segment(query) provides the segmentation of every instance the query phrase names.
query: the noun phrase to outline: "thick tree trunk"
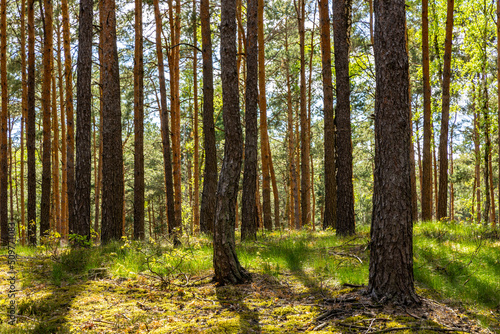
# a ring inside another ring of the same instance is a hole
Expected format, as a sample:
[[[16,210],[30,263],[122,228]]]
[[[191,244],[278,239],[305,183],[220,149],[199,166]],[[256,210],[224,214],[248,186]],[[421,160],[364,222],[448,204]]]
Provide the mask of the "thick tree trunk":
[[[330,20],[327,0],[320,0],[319,7],[320,18],[321,40],[322,67],[323,89],[324,127],[324,161],[325,183],[324,214],[323,229],[332,228],[336,228],[336,198],[337,200],[336,183],[335,136],[334,114],[333,103],[333,88],[331,62],[330,27]]]
[[[437,202],[438,203],[437,216],[438,220],[447,217],[448,178],[448,136],[449,120],[450,98],[451,63],[453,24],[453,18],[454,0],[448,0],[447,5],[447,14],[446,29],[445,48],[443,69],[442,92],[442,113],[439,152],[439,172],[439,190]]]
[[[422,0],[422,48],[423,88],[424,110],[423,139],[423,158],[422,162],[423,168],[421,177],[422,179],[422,185],[421,189],[422,193],[422,220],[427,221],[432,219],[432,173],[431,140],[432,125],[431,122],[431,93],[429,67],[429,52],[428,29],[428,0]]]
[[[414,290],[412,241],[412,221],[409,148],[411,137],[408,87],[409,83],[408,66],[408,59],[405,47],[405,4],[404,0],[387,1],[375,0],[375,56],[376,78],[375,125],[375,161],[373,211],[371,234],[371,249],[368,292],[375,300],[385,300],[406,305],[419,304],[419,299]]]
[[[333,21],[335,53],[336,85],[337,96],[336,117],[336,122],[337,130],[336,137],[337,153],[338,157],[337,162],[337,221],[336,232],[340,235],[351,235],[355,233],[354,199],[353,186],[352,157],[350,97],[349,62],[350,37],[351,23],[351,0],[333,0]]]
[[[103,187],[101,239],[103,243],[113,240],[119,240],[121,236],[121,226],[122,222],[124,189],[123,178],[123,157],[121,135],[121,115],[119,69],[116,39],[116,29],[115,0],[102,0],[100,8],[100,19],[102,28],[100,45],[103,51],[102,65],[103,75],[103,135]]]
[[[85,236],[87,240],[90,238],[90,209],[91,167],[92,160],[91,149],[91,118],[92,98],[91,89],[92,67],[92,46],[93,16],[93,4],[92,0],[80,0],[79,38],[79,42],[77,68],[77,85],[76,136],[75,182],[75,201],[69,205],[75,205],[75,219],[70,226],[70,233]]]
[[[217,156],[215,136],[214,116],[213,95],[214,90],[213,85],[213,74],[212,51],[209,4],[209,0],[201,0],[200,7],[201,32],[202,36],[203,79],[203,129],[204,137],[205,167],[204,172],[202,197],[200,213],[200,230],[204,233],[213,233],[215,213],[217,182]]]
[[[44,0],[44,9],[42,12],[44,19],[44,43],[43,58],[42,101],[43,127],[42,178],[40,210],[40,231],[41,235],[48,235],[50,228],[50,217],[51,177],[51,89],[53,46],[53,8],[51,0]]]
[[[135,0],[135,32],[134,61],[134,151],[134,239],[144,240],[144,148],[144,76],[143,53],[143,38],[142,15],[142,0]]]
[[[235,250],[235,237],[234,233],[235,221],[235,205],[238,192],[239,181],[242,159],[242,133],[239,112],[238,81],[236,66],[236,45],[235,41],[236,35],[236,0],[223,0],[221,4],[221,69],[223,108],[223,117],[225,133],[224,159],[218,185],[217,194],[216,215],[214,229],[214,262],[215,280],[219,285],[244,283],[252,278],[240,265]]]
[[[36,135],[35,122],[36,120],[35,105],[35,33],[34,6],[35,0],[28,0],[28,69],[27,98],[27,148],[28,170],[27,180],[28,186],[28,208],[27,212],[28,224],[28,241],[30,245],[36,245],[37,241],[36,228],[36,175],[35,140]]]
[[[7,14],[7,0],[2,0],[0,4],[0,67],[1,73],[0,77],[1,83],[1,98],[0,137],[0,228],[1,232],[0,237],[0,245],[6,246],[9,242],[9,237],[8,208],[8,166],[7,155],[8,151],[7,140],[7,126],[8,112],[7,67],[7,24],[6,20]]]
[[[247,18],[246,59],[247,71],[246,82],[245,105],[245,159],[243,181],[242,208],[241,240],[256,239],[257,227],[256,193],[257,171],[257,164],[258,154],[257,150],[258,140],[257,118],[258,110],[258,61],[257,39],[258,23],[258,0],[247,0]]]
[[[170,134],[167,105],[167,97],[165,84],[164,65],[161,35],[162,37],[162,25],[158,0],[153,1],[155,14],[156,34],[156,48],[158,63],[159,82],[160,90],[160,114],[162,138],[165,180],[167,217],[168,221],[175,221],[174,198],[172,167],[171,158],[170,138],[169,133]]]

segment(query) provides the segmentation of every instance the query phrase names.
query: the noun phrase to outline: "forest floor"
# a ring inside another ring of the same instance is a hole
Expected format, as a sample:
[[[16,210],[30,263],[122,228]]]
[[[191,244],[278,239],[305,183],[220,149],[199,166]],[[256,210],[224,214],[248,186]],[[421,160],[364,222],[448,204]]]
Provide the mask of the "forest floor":
[[[240,244],[238,250],[241,262],[252,274],[253,281],[243,285],[218,287],[212,281],[210,239],[190,239],[181,250],[145,243],[124,242],[90,249],[70,249],[55,247],[32,249],[19,247],[16,267],[18,279],[15,300],[17,304],[17,322],[13,327],[7,323],[7,308],[8,270],[4,254],[0,260],[0,333],[282,333],[441,333],[500,333],[500,263],[500,245],[497,232],[441,225],[416,227],[415,256],[415,271],[417,291],[422,300],[422,306],[410,309],[395,305],[380,305],[364,295],[369,257],[367,228],[362,229],[355,238],[337,239],[331,231],[325,232],[276,233],[264,235],[256,242]]]

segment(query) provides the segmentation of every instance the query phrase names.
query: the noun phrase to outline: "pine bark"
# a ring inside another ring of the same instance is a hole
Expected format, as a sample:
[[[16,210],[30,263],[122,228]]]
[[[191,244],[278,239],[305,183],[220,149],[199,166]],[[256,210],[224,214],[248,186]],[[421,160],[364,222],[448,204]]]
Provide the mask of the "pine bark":
[[[421,177],[423,181],[421,190],[422,192],[422,220],[427,221],[432,219],[432,188],[431,184],[432,176],[431,137],[432,128],[431,119],[431,93],[429,67],[429,52],[428,29],[428,0],[422,0],[422,52],[423,84],[424,113],[423,136],[423,146],[422,173]]]
[[[100,41],[103,52],[102,65],[103,75],[103,152],[102,156],[103,164],[103,187],[101,239],[103,243],[120,239],[123,210],[123,198],[124,194],[123,173],[123,157],[121,135],[120,87],[116,32],[115,0],[103,0],[100,7],[101,35],[102,40]]]
[[[90,206],[91,168],[92,157],[91,152],[91,119],[92,97],[91,91],[92,63],[93,0],[80,0],[79,38],[79,42],[77,66],[77,85],[76,136],[75,182],[75,202],[70,204],[75,205],[75,219],[70,226],[70,233],[85,236],[87,240],[90,238]]]
[[[375,159],[373,213],[372,219],[368,293],[376,300],[385,300],[405,305],[419,304],[419,299],[414,289],[412,241],[412,219],[410,173],[410,157],[409,152],[411,137],[410,124],[408,58],[405,48],[405,4],[404,0],[387,1],[375,0],[375,56],[376,78],[375,123]]]
[[[8,115],[7,58],[7,20],[7,0],[2,0],[0,4],[0,67],[1,73],[0,78],[1,84],[1,103],[0,126],[0,228],[1,232],[0,237],[0,245],[5,246],[9,244],[9,238],[8,207],[8,164],[7,157],[8,153],[7,138],[8,125],[7,123]]]
[[[143,38],[142,15],[142,0],[135,0],[135,21],[134,72],[134,154],[134,239],[144,240],[144,218],[145,214],[144,205],[144,138],[144,75],[143,52]]]
[[[215,134],[214,116],[213,95],[214,90],[213,85],[213,74],[212,51],[210,20],[209,0],[201,0],[200,5],[200,13],[202,41],[203,75],[203,123],[205,162],[202,197],[200,213],[200,231],[204,233],[213,233],[215,214],[217,183],[218,176],[217,173],[217,156]]]
[[[168,221],[175,221],[173,179],[172,170],[169,123],[167,105],[167,97],[165,84],[164,67],[164,61],[162,47],[162,42],[161,38],[162,34],[162,25],[158,0],[153,1],[155,14],[156,34],[156,49],[158,64],[159,81],[160,91],[160,114],[162,139],[164,166],[167,217]]]
[[[477,218],[476,216],[477,223],[481,223],[481,191],[480,186],[481,182],[480,169],[480,148],[479,127],[479,123],[478,114],[476,110],[476,94],[474,85],[473,83],[473,88],[472,97],[473,101],[472,106],[472,110],[474,117],[474,122],[473,124],[474,128],[473,132],[474,134],[473,139],[474,137],[474,145],[475,167],[475,184],[477,207],[476,212]]]
[[[59,98],[59,102],[61,118],[60,125],[61,123],[61,170],[62,174],[60,198],[60,216],[58,220],[58,231],[63,238],[64,236],[64,227],[67,221],[66,217],[67,215],[67,186],[66,167],[67,159],[66,130],[66,126],[64,90],[63,79],[62,61],[61,52],[62,54],[61,35],[62,25],[60,20],[57,26],[57,56],[58,76]]]
[[[28,208],[27,212],[28,226],[28,241],[30,245],[36,245],[37,241],[36,208],[36,175],[35,140],[36,133],[35,124],[36,119],[35,106],[35,33],[34,6],[35,0],[28,0],[28,57],[27,110],[27,148],[28,170],[27,180],[28,188]]]
[[[53,46],[53,9],[52,0],[43,0],[44,4],[42,14],[44,18],[44,40],[43,57],[42,102],[43,125],[42,164],[42,178],[40,211],[40,235],[48,235],[50,228],[50,212],[51,182],[51,90]]]
[[[491,145],[490,134],[490,127],[488,97],[487,84],[487,80],[485,68],[485,65],[483,65],[481,101],[481,108],[483,112],[483,117],[482,121],[483,133],[485,140],[484,151],[483,155],[484,163],[483,175],[484,185],[484,190],[485,200],[483,210],[483,220],[487,225],[490,215],[490,210],[491,200],[490,196],[489,169],[490,164],[489,163]]]
[[[193,91],[194,107],[193,116],[194,130],[193,128],[194,136],[194,157],[193,161],[194,175],[194,191],[193,216],[194,232],[199,232],[200,221],[199,200],[199,128],[198,116],[199,114],[198,91],[198,67],[197,44],[197,27],[196,0],[193,0],[193,45],[195,46],[193,49]]]
[[[245,159],[243,181],[242,208],[241,240],[256,239],[257,227],[256,193],[257,171],[257,164],[258,154],[257,150],[258,140],[257,117],[258,113],[258,52],[257,48],[258,22],[258,0],[247,0],[247,20],[246,59],[247,73],[246,77],[245,110]]]
[[[66,236],[69,230],[69,226],[73,224],[76,221],[74,200],[75,186],[74,153],[75,148],[74,145],[74,121],[73,98],[73,86],[71,52],[71,44],[68,7],[68,0],[61,0],[61,7],[63,19],[63,41],[65,64],[64,62],[65,80],[66,111],[67,125],[67,135],[66,139],[67,149],[66,178],[67,176],[67,214],[68,218],[64,234]]]
[[[451,63],[452,42],[453,34],[453,18],[454,0],[447,0],[447,13],[446,30],[445,47],[443,69],[442,92],[442,113],[439,152],[439,185],[437,217],[438,220],[447,217],[448,182],[448,154],[449,120],[450,98]]]
[[[306,84],[305,69],[306,65],[305,58],[305,0],[298,0],[297,14],[298,22],[300,46],[300,138],[301,148],[300,153],[301,175],[301,187],[300,191],[301,195],[301,226],[307,225],[311,218],[310,184],[310,167],[309,163],[310,147],[308,139],[308,119],[306,93]]]
[[[221,45],[220,49],[223,109],[223,117],[225,133],[224,158],[217,190],[216,215],[214,229],[214,262],[215,280],[219,285],[243,283],[251,279],[250,275],[240,266],[235,250],[235,237],[234,233],[235,223],[235,205],[238,192],[239,181],[242,159],[242,133],[239,112],[238,79],[236,65],[236,0],[222,0],[221,7]]]
[[[337,153],[338,157],[337,162],[337,220],[336,233],[339,235],[351,235],[355,233],[354,198],[353,185],[351,127],[350,96],[349,63],[350,36],[351,24],[351,0],[333,0],[333,15],[334,43],[336,79],[336,95],[337,99],[336,114],[336,122],[337,130],[336,137]]]
[[[20,164],[21,162],[20,171],[20,189],[21,211],[20,213],[22,230],[21,235],[21,243],[24,247],[26,240],[26,228],[25,205],[25,190],[24,186],[25,172],[25,152],[25,128],[27,113],[27,100],[28,96],[26,70],[27,65],[26,62],[26,25],[25,20],[26,0],[22,0],[21,3],[20,15],[21,19],[21,39],[20,43],[21,47],[21,69],[22,91],[22,110],[20,130],[20,147],[21,151]]]
[[[52,147],[52,181],[53,219],[53,224],[52,229],[60,234],[60,219],[61,215],[60,204],[59,172],[59,124],[57,108],[57,92],[56,81],[55,66],[53,66],[54,69],[52,77],[52,129],[53,134]]]
[[[320,0],[319,7],[321,38],[322,69],[323,87],[324,137],[324,163],[325,183],[324,214],[323,229],[332,228],[336,227],[336,199],[337,194],[336,189],[336,178],[335,141],[334,108],[333,110],[333,90],[331,56],[330,31],[330,20],[327,0]]]

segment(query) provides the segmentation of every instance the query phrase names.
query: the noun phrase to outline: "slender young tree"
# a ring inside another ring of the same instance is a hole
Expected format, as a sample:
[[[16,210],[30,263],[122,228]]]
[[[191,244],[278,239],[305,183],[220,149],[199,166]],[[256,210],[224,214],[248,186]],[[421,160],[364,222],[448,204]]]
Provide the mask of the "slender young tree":
[[[90,216],[91,170],[92,155],[91,154],[91,118],[92,98],[91,89],[92,67],[92,42],[93,20],[93,0],[80,0],[79,31],[79,42],[77,66],[77,79],[76,142],[75,179],[75,187],[74,202],[69,205],[75,205],[75,219],[70,222],[69,231],[76,234],[83,236],[88,240],[90,237]]]
[[[375,160],[373,210],[371,233],[371,249],[368,292],[375,300],[385,300],[406,305],[414,305],[420,302],[414,290],[412,241],[412,221],[410,171],[410,158],[409,154],[411,135],[410,123],[408,59],[405,46],[406,35],[405,0],[375,0],[375,57],[376,79],[375,122]]]
[[[155,15],[156,35],[156,49],[158,64],[160,95],[160,114],[162,139],[164,166],[164,174],[165,182],[167,219],[170,221],[175,221],[173,179],[172,171],[171,152],[169,131],[169,123],[167,105],[167,98],[164,71],[164,61],[162,47],[162,42],[161,38],[162,34],[162,25],[159,4],[159,0],[153,1]]]
[[[486,225],[489,221],[490,213],[491,198],[490,194],[489,171],[490,162],[489,164],[491,147],[490,130],[489,110],[488,97],[487,83],[486,66],[486,59],[484,59],[483,68],[482,78],[481,97],[481,108],[483,113],[482,118],[482,123],[483,133],[485,140],[484,151],[483,155],[484,163],[483,175],[484,189],[484,194],[485,198],[483,210],[483,215],[482,219]],[[484,41],[484,46],[486,43]]]
[[[333,0],[333,14],[334,44],[335,60],[337,101],[336,112],[336,123],[337,129],[336,136],[337,156],[337,218],[336,232],[340,235],[351,235],[355,233],[354,198],[353,185],[351,128],[350,95],[349,62],[350,37],[351,23],[351,0]]]
[[[27,85],[28,90],[27,105],[27,149],[28,171],[27,179],[28,187],[28,208],[27,212],[28,224],[28,241],[30,245],[36,245],[37,241],[36,208],[36,175],[35,140],[36,132],[35,123],[36,119],[35,106],[35,33],[34,6],[35,0],[28,0],[28,81]]]
[[[193,161],[194,177],[194,192],[193,215],[193,222],[194,228],[192,232],[194,233],[199,231],[200,220],[199,203],[199,131],[199,126],[198,117],[199,113],[198,94],[198,49],[197,45],[198,41],[197,34],[197,22],[196,5],[197,1],[193,0],[193,46],[194,44],[193,53],[193,95],[194,105],[193,116],[194,147],[193,151],[194,157]]]
[[[1,232],[0,237],[0,245],[6,246],[9,242],[8,221],[8,185],[7,181],[8,177],[8,166],[7,155],[8,151],[7,140],[7,133],[8,105],[7,72],[7,22],[6,17],[7,19],[7,0],[0,0],[0,67],[1,73],[0,77],[1,85],[1,100],[0,129],[0,228]]]
[[[144,239],[144,176],[144,76],[143,53],[143,38],[142,15],[142,0],[135,0],[135,22],[134,73],[134,156],[134,239]]]
[[[26,72],[26,25],[25,20],[26,0],[22,0],[21,3],[20,15],[21,19],[21,55],[22,89],[22,113],[20,131],[21,162],[20,171],[20,186],[21,216],[22,233],[21,242],[24,247],[26,238],[25,195],[24,181],[25,177],[25,158],[24,154],[25,144],[25,128],[27,113],[27,98],[28,94]]]
[[[300,48],[300,139],[301,147],[300,154],[301,176],[301,189],[300,193],[301,205],[301,227],[311,221],[310,181],[310,167],[309,162],[310,148],[308,140],[308,120],[306,94],[306,83],[305,70],[306,66],[305,57],[305,0],[298,0],[298,6],[296,5],[299,32]]]
[[[213,259],[215,275],[215,280],[219,285],[243,283],[251,279],[250,274],[243,269],[238,260],[235,250],[235,206],[238,190],[242,159],[242,132],[239,113],[238,81],[236,65],[236,0],[222,0],[221,7],[221,45],[220,49],[223,109],[223,118],[225,133],[224,158],[218,184],[215,222],[214,229],[214,254]]]
[[[497,90],[498,88],[497,95],[497,103],[499,107],[500,105],[500,0],[496,0],[497,9],[496,7],[497,21],[496,20],[497,37]],[[498,129],[500,129],[500,107],[498,109]],[[498,199],[499,201],[498,206],[500,211],[500,185],[498,188]],[[498,147],[500,147],[500,131],[498,131],[498,138],[497,136]],[[498,161],[499,167],[500,165],[500,153],[498,157]],[[500,168],[499,169],[499,174],[498,176],[500,181]]]
[[[120,87],[116,32],[115,0],[103,0],[100,4],[101,39],[100,44],[103,56],[101,61],[103,73],[103,141],[103,188],[101,240],[105,243],[112,240],[119,240],[122,232],[123,198],[124,194],[123,169],[116,166],[123,166],[123,157],[121,135]]]
[[[202,197],[200,213],[200,230],[204,233],[213,233],[215,215],[217,180],[217,162],[214,117],[213,94],[214,90],[213,85],[213,73],[212,50],[209,0],[201,0],[200,5],[200,16],[201,24],[202,46],[203,70],[203,123],[205,162]]]
[[[67,127],[67,135],[66,139],[67,149],[66,175],[67,179],[67,206],[68,211],[67,224],[65,227],[65,237],[69,229],[69,225],[73,224],[76,218],[75,214],[74,195],[75,190],[74,149],[74,121],[73,98],[73,78],[72,71],[71,48],[71,40],[69,23],[68,0],[61,0],[61,9],[63,18],[62,22],[63,26],[63,38],[64,56],[65,60],[64,64],[65,82],[65,91]]]
[[[323,87],[324,129],[324,150],[325,188],[325,203],[323,229],[330,227],[336,228],[336,199],[337,201],[336,182],[335,139],[334,111],[333,106],[333,88],[331,64],[330,26],[330,20],[327,0],[320,0],[319,7],[321,38],[322,69]]]
[[[448,182],[448,152],[449,120],[450,98],[451,63],[451,61],[453,30],[453,21],[454,0],[447,0],[447,13],[446,30],[445,47],[443,69],[442,92],[442,113],[439,152],[439,190],[437,202],[438,207],[437,212],[437,219],[439,220],[447,216]]]
[[[423,154],[422,165],[423,165],[421,177],[423,181],[421,190],[422,194],[422,221],[432,220],[432,188],[431,184],[432,176],[431,137],[432,128],[431,119],[431,92],[429,68],[429,52],[428,29],[428,0],[422,0],[422,57],[423,79],[424,120],[423,131]]]
[[[258,11],[258,0],[247,0],[247,22],[246,55],[247,74],[246,79],[245,110],[245,159],[243,180],[242,211],[241,239],[256,239],[257,225],[256,195],[257,177],[257,140],[258,134],[257,130],[258,98],[258,53],[257,49]]]
[[[53,9],[52,0],[43,0],[44,7],[41,13],[44,19],[44,39],[43,58],[42,62],[43,66],[42,101],[43,125],[42,164],[42,178],[40,211],[40,235],[45,235],[49,233],[50,227],[50,212],[51,182],[51,85],[53,58]]]

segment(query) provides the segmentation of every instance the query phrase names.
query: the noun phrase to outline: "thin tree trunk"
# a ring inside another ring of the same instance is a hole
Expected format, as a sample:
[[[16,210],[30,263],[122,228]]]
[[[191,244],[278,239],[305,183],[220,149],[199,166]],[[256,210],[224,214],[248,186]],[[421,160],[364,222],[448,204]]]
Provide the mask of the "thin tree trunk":
[[[375,125],[375,160],[373,210],[371,237],[368,293],[376,300],[385,300],[405,305],[413,305],[421,303],[415,292],[413,270],[411,189],[410,180],[410,145],[411,135],[408,87],[409,83],[408,58],[405,48],[405,1],[375,1],[375,56],[376,78]]]
[[[42,178],[40,212],[40,231],[41,235],[48,235],[50,228],[51,169],[51,88],[52,68],[53,46],[53,9],[51,0],[44,0],[44,9],[40,11],[44,19],[44,39],[43,60],[42,99],[43,127]]]
[[[335,53],[336,85],[337,95],[336,118],[337,133],[336,140],[338,160],[337,161],[337,226],[336,233],[340,235],[351,235],[355,233],[354,198],[353,187],[351,127],[349,64],[350,34],[351,26],[351,0],[333,0],[333,15],[335,19],[333,21]]]
[[[194,191],[193,216],[194,232],[198,233],[200,230],[199,187],[199,136],[198,127],[199,129],[198,120],[199,111],[198,100],[198,75],[197,66],[198,62],[197,49],[197,15],[196,0],[193,0],[193,44],[196,48],[193,48],[193,82],[194,116],[194,180]]]
[[[256,199],[258,156],[257,148],[258,142],[257,116],[258,114],[258,53],[257,49],[258,37],[258,0],[247,0],[247,19],[246,58],[247,72],[245,90],[246,88],[245,99],[245,159],[243,181],[242,208],[241,240],[256,239],[257,227],[257,212]]]
[[[434,200],[433,202],[435,211],[434,209],[433,213],[435,218],[437,218],[437,213],[438,185],[438,168],[436,154],[436,147],[434,146],[432,151],[433,157],[433,168],[434,166],[433,173],[434,173],[433,177],[434,197],[433,195]],[[435,142],[435,137],[433,141]]]
[[[451,61],[453,30],[453,18],[454,0],[447,0],[447,10],[446,33],[443,71],[442,90],[442,113],[439,152],[439,172],[439,190],[437,202],[437,219],[440,220],[447,217],[448,178],[448,144],[449,120],[450,98],[451,63]]]
[[[59,171],[59,125],[57,109],[57,95],[56,76],[54,71],[52,78],[52,127],[53,131],[52,152],[52,156],[53,160],[52,163],[53,167],[52,171],[53,191],[54,210],[53,215],[54,221],[53,230],[60,233],[61,208],[60,204]]]
[[[333,101],[333,88],[331,64],[330,27],[330,20],[327,0],[320,0],[319,6],[321,37],[322,69],[323,87],[324,128],[324,163],[325,183],[324,214],[323,229],[332,228],[336,228],[336,198],[337,194],[336,189],[335,131]],[[372,2],[370,1],[370,22],[372,22]],[[373,26],[370,25],[370,32],[372,37]]]
[[[74,123],[73,100],[73,87],[70,36],[68,5],[68,0],[61,0],[61,7],[63,19],[63,36],[64,54],[65,62],[64,66],[65,70],[66,98],[67,135],[66,141],[67,147],[67,162],[66,166],[67,184],[67,201],[68,219],[64,229],[64,236],[66,237],[69,231],[69,226],[74,224],[76,219],[75,212],[75,207],[74,203],[75,199],[74,194],[75,190],[74,151]]]
[[[418,165],[419,171],[419,180],[420,190],[422,190],[423,184],[423,178],[422,163],[422,159],[420,143],[420,138],[417,138],[416,142],[417,144]],[[419,122],[417,119],[416,126],[416,133],[419,133]],[[420,191],[420,200],[421,206],[423,201],[422,198],[422,191]],[[420,219],[422,219],[421,213],[420,215]]]
[[[215,223],[214,228],[214,256],[213,256],[215,276],[214,280],[220,285],[241,283],[251,279],[250,275],[240,266],[235,250],[235,237],[234,233],[235,223],[235,206],[237,198],[242,159],[242,133],[239,112],[238,79],[236,71],[236,0],[222,0],[221,7],[221,45],[220,49],[223,109],[223,117],[225,133],[224,158],[218,185]]]
[[[269,167],[271,179],[271,183],[273,191],[274,208],[275,228],[280,230],[281,226],[280,222],[279,205],[279,195],[278,191],[276,178],[273,161],[270,146],[269,139],[267,143],[268,149],[267,147],[269,154]]]
[[[123,181],[123,169],[116,166],[123,166],[123,158],[121,134],[120,88],[118,58],[116,39],[116,29],[115,0],[103,0],[100,7],[100,19],[102,28],[100,45],[103,51],[102,65],[103,75],[103,140],[103,187],[101,239],[103,243],[113,240],[118,240],[121,236],[121,228],[123,209],[124,186]]]
[[[134,239],[144,239],[144,156],[144,75],[143,52],[143,38],[142,15],[142,0],[135,0],[135,27],[134,66],[134,148],[135,152],[134,157]]]
[[[35,106],[35,33],[34,6],[35,0],[28,0],[28,72],[27,95],[27,148],[28,170],[27,180],[28,186],[28,208],[27,212],[28,224],[28,241],[30,245],[36,245],[37,241],[36,212],[36,172],[35,149],[35,143],[36,127],[35,123],[36,119]]]
[[[298,0],[298,6],[296,5],[300,44],[300,131],[301,153],[301,211],[301,222],[302,226],[306,225],[311,219],[310,185],[310,169],[309,160],[310,148],[308,140],[308,126],[307,103],[306,99],[305,54],[305,4],[304,0]]]
[[[153,4],[155,13],[156,35],[156,50],[157,54],[159,79],[161,108],[160,114],[163,150],[164,168],[164,172],[166,195],[167,218],[169,222],[174,222],[175,220],[173,180],[172,171],[170,139],[169,132],[170,134],[167,105],[167,98],[164,73],[164,66],[161,35],[162,37],[162,25],[158,0],[154,0]]]
[[[494,193],[493,175],[492,158],[491,148],[490,146],[489,161],[489,181],[490,189],[491,203],[490,222],[491,222],[493,227],[495,226],[496,218],[495,198]]]
[[[258,82],[259,88],[259,92],[260,128],[260,142],[262,165],[262,174],[263,178],[262,187],[263,207],[264,227],[268,230],[272,230],[271,201],[271,180],[269,166],[269,159],[270,153],[268,150],[267,111],[266,90],[265,61],[264,28],[264,0],[258,0],[258,64],[259,62],[258,70],[259,78]]]
[[[487,80],[485,68],[485,65],[483,65],[482,86],[482,101],[483,121],[483,130],[485,139],[484,152],[484,172],[483,177],[485,190],[484,191],[485,197],[485,201],[483,210],[483,221],[487,224],[490,214],[490,201],[489,164],[489,160],[491,144],[490,137],[489,122],[488,90],[487,92]]]
[[[57,55],[58,75],[59,97],[59,101],[61,117],[61,164],[62,178],[61,187],[60,210],[60,214],[58,231],[64,239],[63,229],[67,221],[67,176],[66,172],[67,156],[66,133],[65,101],[64,96],[63,76],[61,50],[61,24],[58,22],[57,29]]]
[[[431,96],[429,56],[428,25],[428,0],[422,0],[422,57],[423,79],[424,120],[423,129],[423,151],[422,170],[423,174],[421,174],[422,181],[422,185],[421,189],[422,193],[422,220],[427,221],[432,219],[432,167],[431,144],[432,123],[431,122]]]
[[[8,221],[8,205],[7,178],[8,174],[7,149],[7,129],[8,107],[7,72],[7,25],[6,21],[7,1],[3,0],[0,3],[0,10],[1,14],[0,21],[0,67],[1,73],[0,77],[1,83],[1,99],[0,138],[0,228],[1,232],[0,237],[0,245],[5,246],[9,244]]]
[[[497,35],[497,90],[498,88],[497,97],[497,105],[500,106],[500,0],[496,0],[497,8],[497,19],[496,23]],[[499,183],[498,192],[498,196],[499,204],[498,202],[499,212],[499,217],[500,215],[500,167],[498,173]],[[497,140],[499,149],[498,162],[499,167],[500,165],[500,130],[498,130],[498,135]],[[498,108],[498,129],[500,129],[500,108]],[[493,225],[493,227],[496,227],[496,220]],[[499,219],[500,222],[500,217]]]
[[[21,64],[22,96],[22,112],[20,130],[20,143],[21,153],[20,180],[21,202],[21,224],[22,228],[21,241],[21,245],[24,246],[26,242],[25,196],[24,189],[24,167],[25,159],[24,152],[25,140],[24,142],[25,135],[27,111],[28,87],[27,88],[26,67],[27,67],[26,60],[26,25],[25,20],[26,0],[21,0],[21,7],[20,11],[21,23],[21,38],[20,42],[21,48]]]
[[[310,51],[309,62],[309,74],[308,97],[308,102],[307,133],[307,141],[310,146],[311,138],[311,117],[312,95],[312,76],[314,48],[314,29],[311,29]],[[313,230],[315,230],[315,204],[314,181],[314,170],[312,157],[313,156],[309,155],[311,176],[309,181],[310,189],[312,196],[312,206],[311,219]],[[317,2],[315,3],[313,14],[313,26],[315,25],[316,9]]]
[[[477,218],[476,219],[479,224],[481,221],[481,191],[480,186],[481,182],[480,171],[480,148],[479,127],[479,123],[478,114],[475,107],[476,96],[475,87],[473,83],[473,101],[472,106],[474,118],[474,144],[475,166],[475,182],[476,192],[477,210],[476,209]]]

